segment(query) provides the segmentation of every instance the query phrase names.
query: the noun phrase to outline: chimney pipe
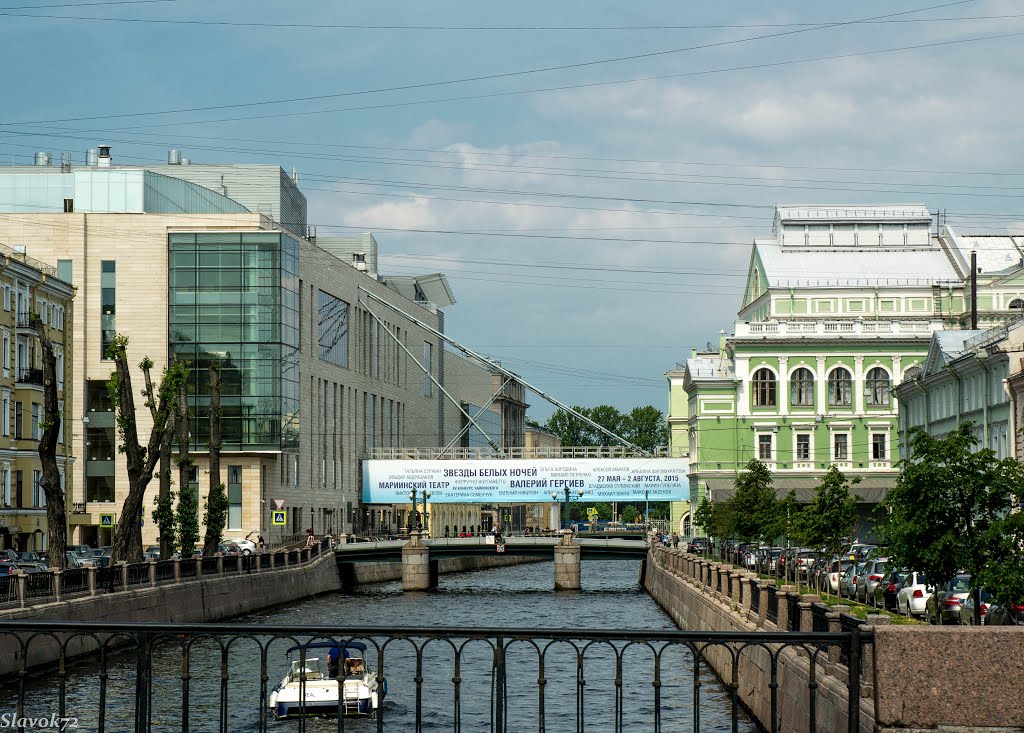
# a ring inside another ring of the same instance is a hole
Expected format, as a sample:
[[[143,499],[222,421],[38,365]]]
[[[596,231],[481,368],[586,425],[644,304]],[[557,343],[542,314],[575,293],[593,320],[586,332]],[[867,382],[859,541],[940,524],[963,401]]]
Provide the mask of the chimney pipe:
[[[110,154],[110,145],[98,145],[98,167],[110,167],[112,161]]]
[[[977,301],[977,254],[975,250],[971,251],[971,279],[970,283],[971,289],[971,330],[977,330],[978,326]]]

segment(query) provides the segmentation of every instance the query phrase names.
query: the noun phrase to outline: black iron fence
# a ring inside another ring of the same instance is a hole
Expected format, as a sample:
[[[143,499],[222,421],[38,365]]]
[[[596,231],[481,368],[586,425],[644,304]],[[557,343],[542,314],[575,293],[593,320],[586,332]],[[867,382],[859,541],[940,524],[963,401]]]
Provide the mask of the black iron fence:
[[[150,585],[154,579],[157,585],[195,578],[198,566],[203,577],[222,573],[249,573],[261,570],[279,569],[317,559],[328,550],[318,544],[309,550],[282,551],[259,555],[191,558],[91,568],[71,568],[56,574],[52,572],[39,572],[0,576],[0,609],[32,603],[47,602],[55,597],[96,593],[113,593]],[[151,566],[156,577],[151,578]]]
[[[490,628],[365,628],[218,624],[168,625],[20,621],[0,623],[0,654],[9,659],[10,684],[0,686],[0,706],[21,716],[73,719],[77,727],[92,730],[229,730],[267,731],[279,712],[297,716],[297,730],[326,730],[324,722],[308,723],[305,715],[336,717],[336,730],[419,731],[425,729],[506,732],[510,730],[700,731],[709,705],[724,704],[734,732],[742,722],[739,671],[748,656],[771,683],[764,686],[764,728],[774,733],[780,724],[782,691],[806,698],[808,706],[788,706],[787,728],[817,731],[818,684],[795,673],[794,657],[804,657],[814,669],[829,648],[838,647],[856,665],[871,631],[824,633],[502,629]],[[847,732],[860,733],[860,677],[848,674]],[[346,678],[346,665],[332,664],[329,655],[348,657],[363,644],[369,675]],[[368,705],[356,711],[336,691],[348,678],[366,686]],[[27,675],[26,661],[42,654],[55,660],[59,675]],[[330,690],[336,690],[324,707],[315,710],[313,689]],[[345,711],[370,713],[369,721],[346,721]],[[286,686],[295,687],[294,705],[284,705]],[[725,696],[711,672],[712,664],[720,671]],[[76,653],[86,658],[78,665],[67,664]]]
[[[767,619],[777,624],[778,618],[779,599],[777,587],[771,584],[768,588],[768,606],[766,610],[766,615]]]

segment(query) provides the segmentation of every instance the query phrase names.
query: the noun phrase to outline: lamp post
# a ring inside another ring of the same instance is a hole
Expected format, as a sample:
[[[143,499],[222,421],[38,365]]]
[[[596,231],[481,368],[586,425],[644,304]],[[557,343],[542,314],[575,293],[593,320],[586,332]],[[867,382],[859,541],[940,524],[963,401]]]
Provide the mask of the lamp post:
[[[421,494],[423,498],[423,509],[422,522],[417,520],[417,528],[425,528],[426,508],[427,501],[431,495],[430,490],[424,490],[420,493],[414,487],[407,495],[412,504],[412,511],[407,522],[407,526],[410,531],[413,527],[413,515],[417,515],[417,496]]]
[[[566,523],[568,522],[568,504],[570,500],[570,492],[569,488],[565,488],[564,491],[563,513],[562,521]],[[558,492],[553,490],[550,494],[553,500],[557,502],[558,500]],[[580,500],[585,493],[583,489],[577,489],[577,496]]]

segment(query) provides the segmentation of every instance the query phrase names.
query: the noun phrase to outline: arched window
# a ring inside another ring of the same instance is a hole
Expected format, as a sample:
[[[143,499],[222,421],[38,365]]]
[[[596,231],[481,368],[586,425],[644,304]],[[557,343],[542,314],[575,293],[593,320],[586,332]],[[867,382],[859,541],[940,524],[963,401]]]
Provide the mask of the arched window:
[[[914,365],[905,370],[903,374],[903,381],[921,378],[923,371],[921,367],[917,365]]]
[[[865,392],[866,402],[868,406],[888,406],[890,403],[890,382],[888,373],[882,367],[875,367],[868,371],[865,386]]]
[[[754,404],[755,407],[774,407],[776,404],[776,379],[774,374],[768,368],[761,368],[754,373],[752,381]]]
[[[850,406],[852,403],[852,380],[851,373],[846,369],[842,367],[838,367],[829,374],[828,381],[828,404],[831,406]]]
[[[1015,298],[1010,302],[1008,307],[1012,310],[1021,310],[1024,314],[1024,300],[1019,298]]]
[[[812,372],[808,368],[802,367],[794,371],[791,377],[790,388],[790,402],[791,406],[814,406],[814,377]]]

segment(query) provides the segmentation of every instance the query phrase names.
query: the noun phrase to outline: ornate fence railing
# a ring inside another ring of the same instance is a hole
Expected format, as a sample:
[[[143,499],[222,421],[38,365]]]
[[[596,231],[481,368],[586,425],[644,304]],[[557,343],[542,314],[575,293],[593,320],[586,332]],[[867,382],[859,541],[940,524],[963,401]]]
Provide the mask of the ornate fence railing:
[[[425,729],[506,732],[513,730],[692,731],[719,729],[716,721],[702,720],[710,706],[723,704],[733,732],[752,725],[741,713],[740,670],[753,664],[764,670],[771,682],[767,695],[766,728],[775,733],[781,717],[783,689],[792,693],[796,684],[809,704],[798,708],[796,730],[818,730],[819,684],[794,673],[793,657],[803,657],[814,668],[832,648],[839,648],[856,665],[872,635],[869,630],[823,633],[706,631],[456,628],[406,628],[216,624],[167,625],[13,621],[0,624],[0,653],[22,661],[32,658],[39,646],[57,654],[59,674],[34,677],[16,669],[9,684],[0,685],[0,705],[22,717],[58,717],[87,730],[229,730],[278,731],[271,699],[277,680],[296,682],[294,730],[336,730],[421,731]],[[362,643],[376,701],[370,721],[346,721],[344,701],[330,698],[329,707],[313,710],[311,688],[344,679],[344,665],[334,667],[327,655],[342,647],[363,653],[353,642]],[[846,731],[860,733],[860,675],[853,674],[847,681]],[[336,723],[308,722],[306,714],[337,716]],[[80,664],[66,665],[72,654],[86,657]],[[717,667],[722,686],[711,670]]]
[[[300,565],[318,558],[328,549],[317,543],[311,549],[283,551],[256,555],[175,559],[104,567],[73,568],[62,571],[35,572],[0,576],[0,611],[32,604],[49,602],[58,597],[116,593],[156,585],[180,582],[184,579],[190,580],[200,574],[204,577],[215,577],[221,574],[249,573]]]

